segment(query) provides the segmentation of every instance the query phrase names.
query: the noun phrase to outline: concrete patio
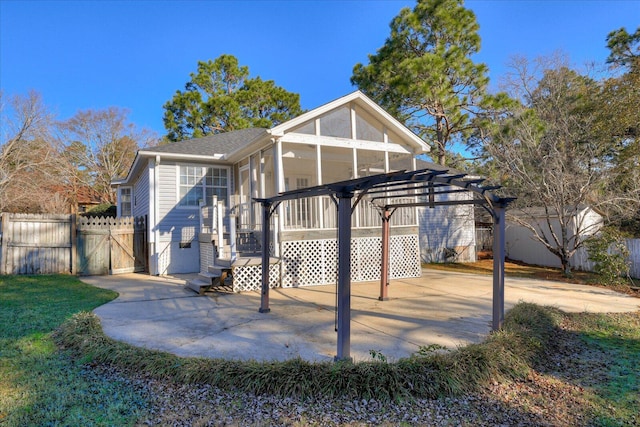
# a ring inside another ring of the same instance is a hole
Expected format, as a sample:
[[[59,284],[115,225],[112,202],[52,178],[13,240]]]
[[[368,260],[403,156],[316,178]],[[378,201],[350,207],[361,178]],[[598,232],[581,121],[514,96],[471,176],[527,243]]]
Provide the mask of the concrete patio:
[[[259,314],[260,296],[258,292],[239,293],[209,292],[203,297],[183,287],[189,276],[163,277],[134,274],[127,275],[82,277],[85,283],[119,292],[119,298],[95,310],[107,335],[134,345],[171,352],[180,356],[265,360],[282,360],[298,357],[314,361],[331,360],[336,355],[335,308],[335,285],[270,290],[270,313]],[[490,331],[492,303],[492,277],[447,272],[424,269],[422,278],[393,280],[389,287],[389,301],[378,301],[379,282],[352,283],[351,354],[355,360],[371,360],[370,350],[381,352],[389,361],[409,356],[423,346],[437,344],[452,348],[474,342],[481,342]],[[505,305],[506,311],[520,300],[554,306],[570,312],[632,312],[640,309],[640,299],[595,287],[507,277],[505,281]]]

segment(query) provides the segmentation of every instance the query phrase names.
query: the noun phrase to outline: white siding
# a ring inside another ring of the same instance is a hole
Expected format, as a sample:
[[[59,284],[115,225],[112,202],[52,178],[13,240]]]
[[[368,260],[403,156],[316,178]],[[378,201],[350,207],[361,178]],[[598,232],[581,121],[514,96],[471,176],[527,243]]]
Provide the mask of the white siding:
[[[546,249],[544,245],[533,238],[531,231],[527,228],[507,220],[507,225],[505,233],[506,252],[506,256],[511,259],[524,262],[528,264],[560,268],[561,264],[559,258]],[[583,236],[591,235],[598,231],[602,223],[602,217],[590,209],[586,209],[578,213],[578,217],[585,216],[580,228],[583,230]],[[594,264],[588,260],[588,254],[584,248],[580,248],[570,260],[570,264],[573,268],[581,270],[591,270]],[[559,221],[556,219],[551,219],[551,224],[555,232],[559,235],[560,231]],[[545,225],[544,232],[550,240],[551,238],[550,229]],[[576,226],[575,221],[570,227],[570,232],[575,233]],[[542,217],[537,220],[541,224],[547,224]]]
[[[510,259],[524,262],[530,264],[544,266],[555,267],[559,268],[561,265],[558,257],[557,257],[547,250],[543,244],[533,238],[531,231],[524,227],[512,222],[508,221],[505,230],[505,242],[506,256]]]
[[[149,173],[148,168],[144,168],[141,173],[136,182],[134,183],[133,192],[132,208],[133,216],[139,216],[148,215],[149,211]]]
[[[433,208],[423,207],[418,208],[420,249],[422,262],[443,262],[447,261],[466,262],[472,262],[476,260],[476,250],[474,210],[473,205],[456,205],[452,206],[438,206]],[[461,200],[468,199],[472,196],[467,193],[453,193],[448,196],[447,200]],[[455,251],[456,257],[446,258],[447,253],[452,253]]]
[[[177,207],[177,189],[176,162],[162,162],[159,166],[159,181],[158,185],[159,215],[157,225],[159,232],[159,241],[157,245],[159,274],[189,273],[200,271],[199,262],[199,247],[196,233],[199,222],[198,207],[190,208]],[[191,248],[180,248],[180,243],[190,244]]]

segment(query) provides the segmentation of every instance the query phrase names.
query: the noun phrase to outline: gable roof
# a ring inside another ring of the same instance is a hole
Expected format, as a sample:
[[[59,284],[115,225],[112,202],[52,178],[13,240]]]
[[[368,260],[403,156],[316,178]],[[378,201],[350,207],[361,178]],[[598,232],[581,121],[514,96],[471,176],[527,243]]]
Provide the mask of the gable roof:
[[[262,128],[247,128],[193,139],[180,141],[143,150],[139,153],[150,154],[173,154],[195,156],[200,156],[221,157],[249,145],[255,140],[266,133],[268,129]]]
[[[112,181],[112,186],[127,183],[138,171],[143,164],[142,159],[160,156],[175,159],[197,160],[208,161],[212,160],[229,162],[241,155],[250,151],[252,146],[261,141],[265,143],[272,137],[279,137],[298,126],[306,122],[319,117],[335,109],[353,102],[364,110],[380,119],[384,126],[401,136],[409,144],[413,146],[415,154],[430,152],[429,146],[417,135],[393,117],[363,93],[358,90],[347,95],[337,99],[269,129],[261,128],[253,128],[243,129],[186,140],[149,148],[138,151],[134,161],[126,177]]]
[[[312,119],[320,116],[343,105],[354,102],[368,112],[373,114],[380,118],[386,127],[394,131],[404,137],[418,149],[416,154],[429,152],[430,148],[421,138],[400,122],[367,96],[361,90],[357,90],[349,94],[316,108],[268,130],[270,134],[276,136],[281,136],[286,132]]]

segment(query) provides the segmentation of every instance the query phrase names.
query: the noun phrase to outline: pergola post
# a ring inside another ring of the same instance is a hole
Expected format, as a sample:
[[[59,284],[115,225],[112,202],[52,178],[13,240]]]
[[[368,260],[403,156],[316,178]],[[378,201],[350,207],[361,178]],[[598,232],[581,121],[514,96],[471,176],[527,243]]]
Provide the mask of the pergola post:
[[[494,208],[493,223],[493,309],[492,330],[497,331],[502,327],[504,319],[504,286],[505,242],[505,206],[499,206]]]
[[[270,263],[269,249],[270,237],[270,221],[271,203],[262,201],[262,234],[261,238],[262,252],[262,262],[261,305],[259,311],[261,313],[266,313],[270,312],[269,303]]]
[[[389,249],[390,213],[389,209],[385,206],[382,217],[382,256],[381,265],[380,288],[380,293],[379,300],[382,301],[388,300],[388,289],[389,281],[388,283],[389,269]]]
[[[351,256],[350,252],[351,234],[351,202],[354,194],[350,192],[341,192],[337,194],[338,200],[338,269],[337,292],[337,354],[335,358],[336,361],[347,360],[351,360],[350,351],[350,331],[351,309],[351,283],[350,278]]]

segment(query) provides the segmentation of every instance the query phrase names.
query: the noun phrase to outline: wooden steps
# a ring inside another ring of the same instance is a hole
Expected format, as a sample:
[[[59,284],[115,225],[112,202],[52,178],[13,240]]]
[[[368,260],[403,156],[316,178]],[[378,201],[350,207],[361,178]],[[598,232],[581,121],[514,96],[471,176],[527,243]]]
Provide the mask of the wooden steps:
[[[205,292],[210,290],[213,288],[228,288],[231,286],[225,283],[227,278],[231,273],[231,268],[228,266],[208,266],[209,271],[199,273],[197,278],[192,280],[187,281],[186,287],[196,292],[200,295],[204,295]]]

